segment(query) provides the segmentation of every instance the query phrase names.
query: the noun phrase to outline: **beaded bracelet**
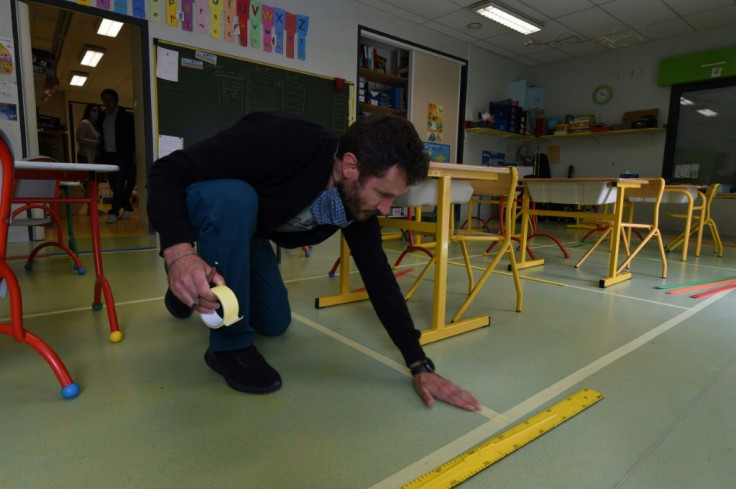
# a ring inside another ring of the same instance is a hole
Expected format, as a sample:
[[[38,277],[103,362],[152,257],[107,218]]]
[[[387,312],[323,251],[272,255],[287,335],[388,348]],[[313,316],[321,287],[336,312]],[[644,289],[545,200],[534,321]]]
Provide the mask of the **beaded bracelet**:
[[[190,253],[185,253],[179,256],[174,259],[169,263],[164,263],[165,267],[165,272],[166,270],[167,274],[171,266],[179,260],[187,256],[196,256],[197,254],[193,252],[188,252]]]

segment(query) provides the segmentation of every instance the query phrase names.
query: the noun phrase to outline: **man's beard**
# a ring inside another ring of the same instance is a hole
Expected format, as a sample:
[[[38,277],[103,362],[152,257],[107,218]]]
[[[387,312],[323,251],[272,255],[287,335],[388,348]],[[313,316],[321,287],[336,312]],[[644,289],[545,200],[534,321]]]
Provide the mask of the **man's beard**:
[[[357,180],[351,183],[342,181],[337,183],[338,190],[347,214],[354,219],[358,221],[366,221],[371,217],[381,215],[377,209],[364,209],[362,201],[360,197],[360,191],[364,186]]]

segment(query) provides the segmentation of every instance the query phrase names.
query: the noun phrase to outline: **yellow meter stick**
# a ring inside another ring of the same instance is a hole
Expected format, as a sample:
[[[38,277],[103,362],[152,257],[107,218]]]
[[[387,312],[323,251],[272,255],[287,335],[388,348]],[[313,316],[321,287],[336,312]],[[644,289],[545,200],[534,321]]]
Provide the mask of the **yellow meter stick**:
[[[583,389],[506,431],[484,442],[403,486],[402,489],[438,489],[453,488],[532,441],[604,398],[603,395],[590,389]]]

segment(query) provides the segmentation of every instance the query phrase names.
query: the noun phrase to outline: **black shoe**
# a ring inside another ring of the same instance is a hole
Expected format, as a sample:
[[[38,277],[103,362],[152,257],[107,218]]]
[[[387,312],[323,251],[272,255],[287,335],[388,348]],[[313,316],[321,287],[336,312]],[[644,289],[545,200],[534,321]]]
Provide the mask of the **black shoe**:
[[[204,356],[207,365],[224,377],[228,385],[236,390],[251,393],[269,393],[278,390],[282,384],[281,378],[278,372],[268,364],[253,345],[240,350],[224,351],[213,351],[209,347]]]

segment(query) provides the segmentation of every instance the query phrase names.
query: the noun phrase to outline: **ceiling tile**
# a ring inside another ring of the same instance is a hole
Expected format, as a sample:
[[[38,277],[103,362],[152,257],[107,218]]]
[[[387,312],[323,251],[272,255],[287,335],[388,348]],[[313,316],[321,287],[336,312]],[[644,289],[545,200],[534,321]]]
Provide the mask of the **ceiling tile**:
[[[466,42],[472,42],[480,38],[469,35],[472,31],[466,29],[467,33],[440,23],[433,21],[428,21],[421,25],[433,30],[450,36],[454,38],[462,40]]]
[[[622,22],[632,27],[641,25],[642,24],[646,25],[671,19],[676,17],[676,13],[659,0],[617,0],[601,6],[601,8]]]
[[[448,0],[384,0],[384,2],[428,19],[434,19],[448,14],[459,9],[460,7]]]
[[[486,41],[477,41],[473,43],[473,44],[484,49],[488,51],[514,60],[517,56],[516,54],[510,51],[500,47],[494,44],[492,44]]]
[[[382,0],[360,0],[360,3],[399,17],[414,22],[424,22],[428,19],[408,11],[387,3]]]
[[[527,37],[523,35],[513,32],[511,32],[506,34],[486,39],[487,42],[500,47],[505,50],[518,54],[523,54],[529,51],[536,51],[548,49],[550,47],[541,45],[528,46],[526,45]]]
[[[435,19],[434,22],[441,24],[449,28],[457,30],[475,39],[484,39],[493,36],[504,34],[510,32],[510,29],[473,12],[463,9]],[[477,23],[481,25],[481,29],[467,29],[467,25],[471,23]]]
[[[590,37],[596,37],[614,33],[628,29],[629,28],[598,7],[593,7],[588,9],[579,11],[556,19],[563,25],[573,30],[581,33]]]
[[[536,52],[526,54],[525,56],[539,62],[543,64],[560,61],[572,58],[569,54],[557,49],[550,49],[542,51]]]
[[[528,37],[536,41],[554,44],[562,43],[571,39],[585,37],[567,27],[562,25],[558,22],[554,21],[547,21],[545,24],[543,29],[538,32],[532,34]]]
[[[699,29],[706,29],[733,23],[736,23],[736,5],[730,5],[732,6],[724,7],[686,16],[685,19],[690,24]]]
[[[470,6],[479,2],[479,0],[451,0],[451,2],[461,7],[466,8]]]
[[[682,34],[693,31],[693,28],[683,20],[678,18],[646,26],[643,32],[646,38],[651,40],[660,39]]]
[[[590,42],[584,42],[586,43],[569,44],[563,45],[556,49],[558,49],[569,55],[574,56],[583,56],[597,53],[601,53],[608,50],[608,49],[602,47],[597,44]]]
[[[550,18],[555,18],[591,7],[591,3],[587,0],[521,0],[520,2],[528,7],[538,11]]]
[[[676,11],[680,15],[689,15],[694,13],[721,7],[734,5],[733,0],[696,0],[698,1],[690,0],[662,0],[668,5]]]

